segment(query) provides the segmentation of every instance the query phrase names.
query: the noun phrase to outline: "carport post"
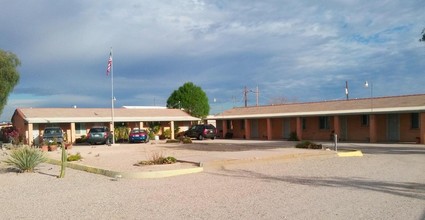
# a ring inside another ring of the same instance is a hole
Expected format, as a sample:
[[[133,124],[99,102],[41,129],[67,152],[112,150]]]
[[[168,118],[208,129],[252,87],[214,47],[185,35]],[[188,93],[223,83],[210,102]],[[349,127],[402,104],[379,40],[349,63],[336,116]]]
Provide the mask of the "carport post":
[[[338,143],[338,138],[336,137],[338,137],[336,133],[334,135],[334,142],[335,150],[337,153]]]
[[[170,123],[171,125],[171,129],[170,127],[171,131],[171,139],[174,140],[175,138],[174,125],[174,121],[170,121],[172,122]]]

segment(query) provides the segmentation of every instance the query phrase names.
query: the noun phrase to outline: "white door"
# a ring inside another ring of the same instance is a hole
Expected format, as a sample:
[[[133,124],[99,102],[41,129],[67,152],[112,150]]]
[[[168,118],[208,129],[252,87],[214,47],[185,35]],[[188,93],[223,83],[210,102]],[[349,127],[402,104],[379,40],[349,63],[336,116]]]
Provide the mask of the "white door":
[[[40,142],[39,137],[40,139],[39,134],[40,136],[39,129],[39,125],[37,124],[33,124],[33,128],[32,135],[34,143],[34,145],[38,145]]]

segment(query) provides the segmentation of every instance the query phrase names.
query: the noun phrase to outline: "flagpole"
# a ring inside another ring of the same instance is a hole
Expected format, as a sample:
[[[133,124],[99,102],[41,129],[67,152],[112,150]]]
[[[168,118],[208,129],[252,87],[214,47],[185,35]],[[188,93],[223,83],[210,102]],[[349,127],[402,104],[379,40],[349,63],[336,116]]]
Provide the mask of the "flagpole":
[[[111,125],[111,129],[113,136],[112,140],[112,144],[115,144],[115,140],[114,135],[115,135],[113,131],[114,131],[114,102],[115,100],[114,96],[114,92],[113,73],[113,60],[112,58],[111,67],[111,120],[112,118]],[[111,49],[111,57],[113,56],[112,53],[112,46]]]

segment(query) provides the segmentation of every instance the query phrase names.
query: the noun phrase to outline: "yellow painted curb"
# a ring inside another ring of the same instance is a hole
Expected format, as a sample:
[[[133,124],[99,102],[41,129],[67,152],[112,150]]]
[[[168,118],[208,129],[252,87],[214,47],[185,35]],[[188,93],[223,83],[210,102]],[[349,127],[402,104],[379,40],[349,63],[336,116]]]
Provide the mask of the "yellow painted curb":
[[[71,162],[67,162],[67,167],[78,170],[85,171],[91,173],[104,175],[109,177],[118,178],[131,178],[135,179],[152,178],[161,178],[187,174],[198,173],[203,171],[203,167],[188,168],[184,169],[168,170],[157,171],[139,172],[122,172],[114,171],[98,168],[77,164]],[[55,165],[60,165],[61,161],[48,158],[50,159],[46,162]]]
[[[206,167],[206,168],[223,166],[230,165],[244,164],[248,163],[263,162],[278,160],[283,160],[300,158],[315,157],[324,157],[328,156],[333,157],[336,155],[332,152],[328,151],[322,151],[324,152],[304,153],[296,153],[288,154],[273,156],[261,157],[257,157],[242,159],[236,159],[218,160],[210,161],[202,163],[202,167]]]
[[[339,150],[337,153],[338,156],[341,157],[361,157],[363,156],[362,151],[353,149],[345,149],[343,150]]]

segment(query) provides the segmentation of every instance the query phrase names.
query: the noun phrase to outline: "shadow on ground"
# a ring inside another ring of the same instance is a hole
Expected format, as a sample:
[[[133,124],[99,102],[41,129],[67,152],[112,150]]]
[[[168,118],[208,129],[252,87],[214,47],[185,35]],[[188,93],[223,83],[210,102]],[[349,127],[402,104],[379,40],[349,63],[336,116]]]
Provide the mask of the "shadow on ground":
[[[231,170],[223,168],[224,173],[211,173],[217,175],[242,178],[249,178],[267,181],[280,181],[292,184],[321,187],[330,187],[353,188],[384,193],[416,199],[425,200],[425,184],[409,182],[393,182],[377,181],[359,178],[328,177],[313,177],[291,176],[273,176],[246,170]]]

